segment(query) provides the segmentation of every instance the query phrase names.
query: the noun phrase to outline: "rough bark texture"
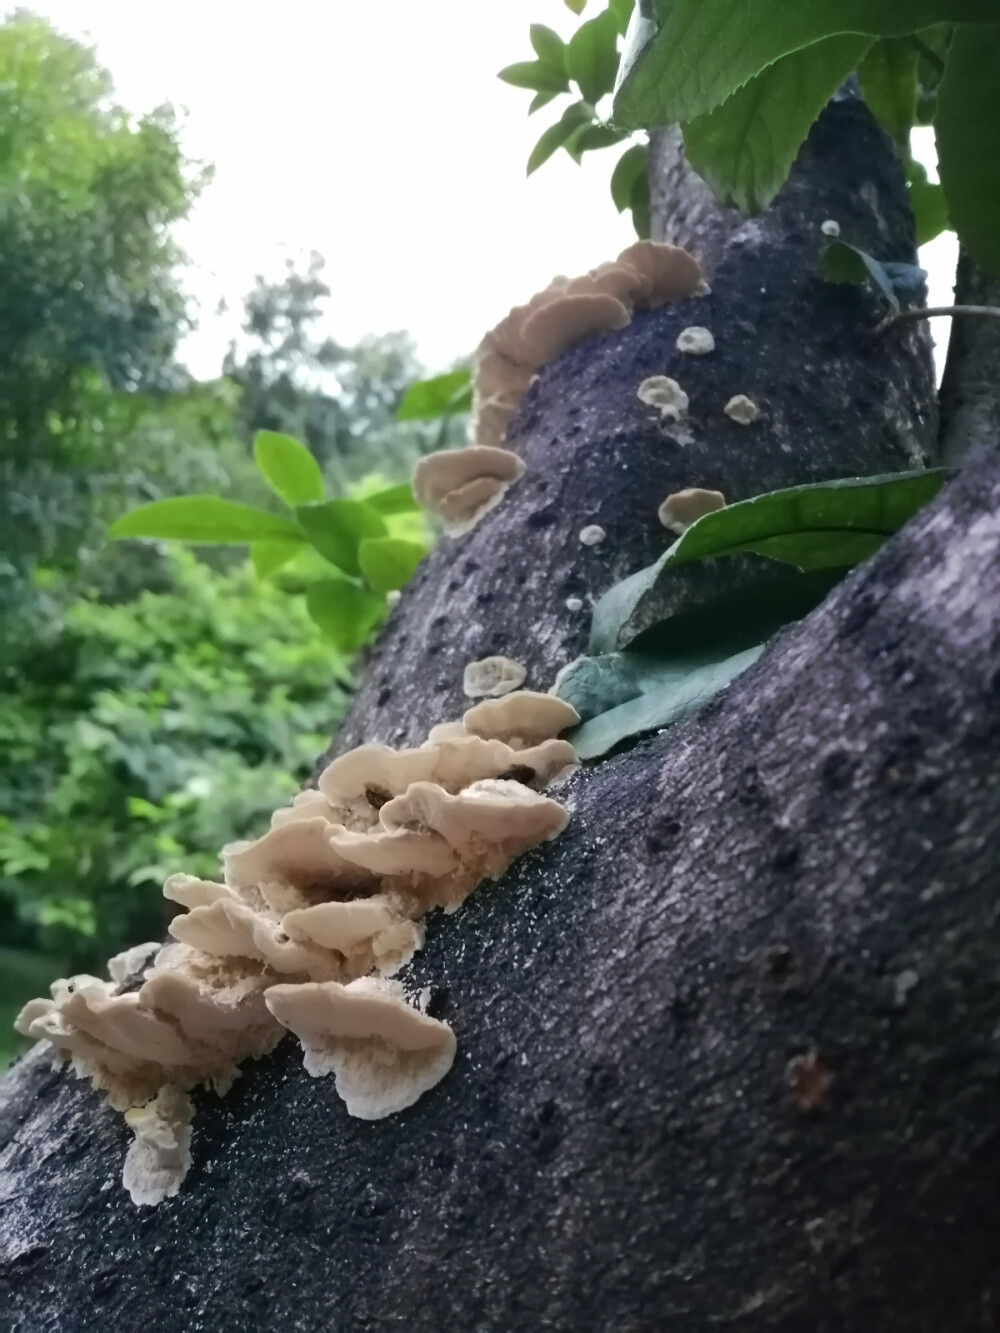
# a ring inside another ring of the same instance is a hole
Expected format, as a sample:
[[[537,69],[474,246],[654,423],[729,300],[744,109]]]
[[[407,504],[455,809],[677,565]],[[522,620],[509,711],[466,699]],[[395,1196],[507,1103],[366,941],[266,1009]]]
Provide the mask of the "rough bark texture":
[[[963,316],[953,320],[945,372],[941,388],[942,454],[947,464],[956,465],[992,451],[1000,432],[1000,320]],[[955,303],[1000,307],[1000,280],[986,275],[965,253],[959,259],[955,295]]]
[[[460,1039],[456,1069],[409,1113],[375,1125],[349,1119],[328,1080],[308,1079],[292,1044],[248,1069],[225,1101],[205,1096],[196,1123],[195,1164],[180,1195],[154,1210],[135,1210],[118,1185],[128,1131],[96,1096],[33,1053],[8,1079],[0,1107],[0,1320],[13,1329],[451,1328],[872,1330],[993,1328],[1000,1243],[995,1217],[1000,1174],[1000,1020],[995,873],[1000,847],[1000,465],[971,471],[695,719],[574,777],[568,832],[431,927],[413,973]],[[530,472],[470,538],[432,555],[384,636],[338,748],[362,738],[413,739],[460,707],[461,664],[495,650],[524,659],[537,686],[584,645],[587,617],[565,610],[565,597],[595,595],[663,549],[655,504],[677,485],[716,485],[734,497],[796,481],[909,466],[933,440],[931,367],[920,335],[869,342],[874,313],[860,292],[823,287],[812,277],[821,219],[850,217],[861,243],[898,256],[908,237],[902,182],[864,113],[843,103],[828,113],[780,204],[724,246],[709,299],[651,314],[559,359],[530,391],[512,438]],[[691,393],[694,443],[682,447],[659,433],[633,396],[643,375],[675,372]],[[672,340],[691,321],[715,328],[718,353],[682,363]],[[766,418],[746,431],[720,415],[721,403],[736,390],[760,397]],[[578,546],[578,528],[596,520],[609,536],[595,551]]]

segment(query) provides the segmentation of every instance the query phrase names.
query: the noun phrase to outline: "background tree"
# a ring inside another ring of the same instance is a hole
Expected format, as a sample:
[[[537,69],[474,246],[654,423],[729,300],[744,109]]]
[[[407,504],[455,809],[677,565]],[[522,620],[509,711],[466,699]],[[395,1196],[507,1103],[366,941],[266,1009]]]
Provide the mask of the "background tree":
[[[757,663],[693,718],[603,758],[573,778],[569,830],[431,927],[411,977],[456,1028],[462,1053],[451,1075],[403,1117],[373,1126],[347,1117],[325,1082],[308,1079],[289,1046],[248,1068],[228,1098],[199,1108],[199,1159],[180,1194],[139,1220],[124,1194],[99,1188],[118,1173],[126,1132],[88,1092],[31,1056],[6,1081],[6,1293],[16,1326],[204,1323],[354,1327],[888,1329],[982,1329],[995,1305],[1000,1072],[996,948],[1000,483],[988,317],[966,325],[949,373],[957,395],[938,404],[924,325],[912,319],[875,332],[897,287],[881,261],[912,266],[914,233],[905,170],[893,142],[850,89],[823,111],[777,196],[751,220],[714,201],[681,153],[678,133],[652,128],[650,186],[652,235],[687,242],[702,254],[712,293],[636,316],[627,327],[579,343],[542,369],[508,430],[527,474],[461,544],[438,544],[388,623],[335,744],[413,742],[462,706],[462,666],[495,651],[523,661],[536,688],[588,645],[587,603],[663,555],[656,501],[685,486],[717,487],[736,500],[796,484],[910,469],[973,444],[987,454],[804,619],[775,637]],[[647,90],[678,99],[674,119],[709,115],[783,58],[837,36],[836,18],[875,38],[945,17],[961,23],[946,58],[982,59],[983,78],[951,68],[961,93],[996,94],[998,31],[973,1],[760,7],[729,0],[674,0],[655,6]],[[676,572],[655,611],[661,627],[711,622],[724,638],[734,609],[758,607],[775,570],[744,553]],[[635,392],[645,377],[676,373],[691,395],[690,441],[670,441]],[[825,283],[817,268],[829,221],[842,235],[884,286]],[[951,209],[970,250],[962,280],[995,299],[995,267],[967,213]],[[712,357],[685,358],[675,340],[692,323],[716,333]],[[764,408],[751,429],[728,420],[720,405],[742,391]],[[833,90],[799,79],[819,111]],[[581,546],[579,529],[598,522],[605,542]]]

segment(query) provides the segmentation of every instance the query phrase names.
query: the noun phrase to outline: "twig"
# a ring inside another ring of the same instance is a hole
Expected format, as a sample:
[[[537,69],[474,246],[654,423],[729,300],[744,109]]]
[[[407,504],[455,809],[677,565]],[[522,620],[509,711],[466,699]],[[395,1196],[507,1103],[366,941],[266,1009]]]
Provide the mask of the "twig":
[[[948,306],[911,309],[892,314],[883,319],[876,327],[875,332],[880,334],[898,323],[911,322],[931,317],[965,315],[1000,318],[1000,306],[954,305]]]

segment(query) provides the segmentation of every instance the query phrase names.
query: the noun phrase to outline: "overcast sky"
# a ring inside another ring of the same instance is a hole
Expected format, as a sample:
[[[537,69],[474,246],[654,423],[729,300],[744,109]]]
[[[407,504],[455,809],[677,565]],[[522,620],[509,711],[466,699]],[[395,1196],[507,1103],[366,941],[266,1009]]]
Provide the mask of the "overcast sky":
[[[180,236],[193,264],[187,285],[201,307],[201,328],[185,347],[186,357],[196,375],[217,374],[225,346],[238,324],[239,304],[257,272],[278,276],[285,257],[316,249],[325,256],[332,293],[329,332],[343,341],[393,329],[410,329],[426,364],[434,370],[469,350],[505,310],[561,272],[579,272],[614,254],[634,237],[628,215],[617,216],[607,191],[613,152],[589,154],[579,168],[562,152],[526,181],[524,161],[553,109],[526,118],[528,95],[494,78],[503,65],[529,57],[528,24],[543,21],[568,35],[576,22],[560,0],[420,0],[291,0],[264,5],[228,0],[180,0],[154,6],[134,0],[36,0],[32,7],[70,35],[87,37],[114,78],[120,101],[137,113],[168,100],[185,111],[188,153],[215,164],[215,178]],[[950,237],[923,259],[932,272],[933,300],[949,300],[955,250]],[[233,307],[228,318],[213,314],[220,297]]]

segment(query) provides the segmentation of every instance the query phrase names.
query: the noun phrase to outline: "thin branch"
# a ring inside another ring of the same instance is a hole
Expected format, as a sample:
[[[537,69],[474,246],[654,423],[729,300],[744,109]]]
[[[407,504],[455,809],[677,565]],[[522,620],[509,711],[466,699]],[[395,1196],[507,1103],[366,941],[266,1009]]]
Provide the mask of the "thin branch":
[[[943,73],[945,64],[941,57],[920,38],[914,34],[910,34],[907,39],[910,45],[915,48],[924,59],[939,73]]]
[[[1000,306],[960,305],[952,306],[931,307],[905,310],[888,316],[876,326],[876,333],[882,333],[894,325],[905,322],[912,322],[930,317],[965,315],[990,317],[1000,319]]]

